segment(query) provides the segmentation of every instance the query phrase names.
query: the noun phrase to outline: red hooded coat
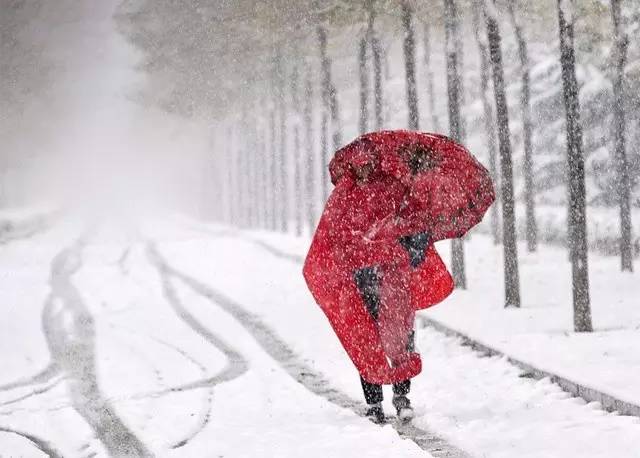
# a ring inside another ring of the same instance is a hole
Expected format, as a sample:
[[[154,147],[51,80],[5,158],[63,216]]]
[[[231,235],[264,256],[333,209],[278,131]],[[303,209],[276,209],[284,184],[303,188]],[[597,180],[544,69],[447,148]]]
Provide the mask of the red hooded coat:
[[[450,294],[453,288],[452,278],[431,243],[426,247],[425,261],[416,268],[411,267],[408,251],[400,244],[400,237],[422,232],[428,232],[432,241],[463,235],[467,228],[458,224],[475,225],[493,200],[492,187],[486,185],[487,171],[461,147],[445,137],[404,131],[368,133],[337,152],[329,166],[334,189],[327,202],[306,259],[303,271],[307,283],[316,301],[325,313],[342,344],[363,378],[371,383],[385,384],[399,382],[413,377],[421,371],[421,362],[419,354],[407,349],[406,338],[413,326],[414,311],[439,303]],[[375,265],[381,273],[380,297],[381,305],[380,316],[376,322],[368,312],[354,280],[354,271]],[[402,152],[418,145],[425,146],[440,153],[436,161],[418,174],[412,173]],[[372,169],[366,181],[358,182],[354,170],[366,164]],[[467,186],[476,188],[478,181],[489,190],[489,196],[471,189],[471,198],[465,191]],[[459,172],[452,181],[441,176],[451,166]],[[475,215],[475,209],[483,212],[479,217]]]

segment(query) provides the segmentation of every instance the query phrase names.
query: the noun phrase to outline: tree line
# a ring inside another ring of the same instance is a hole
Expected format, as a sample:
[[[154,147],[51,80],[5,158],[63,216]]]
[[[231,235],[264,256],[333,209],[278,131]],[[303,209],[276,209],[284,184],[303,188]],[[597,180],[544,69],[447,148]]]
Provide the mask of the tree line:
[[[443,0],[423,3],[406,0],[392,0],[273,2],[238,1],[233,7],[198,6],[186,11],[168,0],[133,6],[131,1],[123,7],[120,19],[126,34],[146,51],[145,71],[162,76],[162,80],[181,78],[183,83],[169,86],[170,92],[153,85],[146,97],[176,113],[215,117],[212,191],[220,205],[215,206],[212,217],[237,226],[300,234],[315,227],[321,206],[330,191],[326,168],[332,152],[345,143],[345,112],[352,110],[340,93],[357,86],[357,98],[353,99],[359,133],[386,128],[385,107],[389,105],[389,55],[393,41],[400,41],[403,63],[407,129],[442,129],[439,113],[435,107],[437,78],[443,78],[446,88],[448,127],[444,133],[465,144],[470,124],[465,113],[470,85],[477,85],[487,165],[497,185],[498,199],[487,219],[493,241],[503,246],[505,307],[521,307],[516,221],[516,193],[514,173],[522,177],[526,249],[534,253],[539,245],[539,226],[536,216],[536,129],[532,98],[531,30],[526,29],[537,2],[510,0]],[[555,9],[555,30],[564,116],[567,230],[568,250],[572,268],[574,323],[575,331],[592,331],[588,271],[587,206],[584,145],[577,66],[579,56],[575,43],[575,23],[581,12],[575,0],[550,0]],[[628,111],[626,107],[630,15],[625,13],[624,0],[612,0],[608,5],[611,22],[611,56],[613,64],[612,137],[616,204],[619,209],[619,253],[622,271],[633,271],[632,191],[635,184],[625,141]],[[451,242],[452,273],[458,288],[467,288],[463,239]],[[463,22],[470,21],[479,63],[478,72],[465,72]],[[507,91],[507,78],[518,78],[520,133],[514,138]],[[514,35],[517,59],[516,70],[506,73],[504,43],[505,29]],[[433,62],[439,42],[433,30],[438,26],[444,29],[443,51],[444,75],[435,74]],[[349,48],[331,49],[331,38],[343,34],[351,36]],[[197,47],[168,57],[167,47],[181,49],[172,40]],[[417,52],[421,45],[425,86],[419,86]],[[351,65],[347,81],[338,81],[334,70]],[[514,162],[514,140],[522,143],[522,161]],[[171,30],[162,29],[167,17],[171,17]],[[421,25],[422,41],[417,39]],[[213,82],[217,88],[206,91]]]

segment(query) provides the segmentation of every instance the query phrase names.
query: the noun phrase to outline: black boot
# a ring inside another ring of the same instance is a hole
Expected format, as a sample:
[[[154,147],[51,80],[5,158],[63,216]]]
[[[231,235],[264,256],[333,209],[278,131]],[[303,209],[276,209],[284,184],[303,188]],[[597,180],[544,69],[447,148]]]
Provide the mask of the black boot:
[[[409,399],[404,395],[400,395],[394,394],[392,402],[397,412],[398,419],[403,422],[408,422],[412,420],[414,416],[414,411],[412,407]]]
[[[366,412],[366,415],[369,420],[376,424],[381,424],[385,422],[385,418],[383,409],[381,403],[377,403],[375,404],[371,404]]]

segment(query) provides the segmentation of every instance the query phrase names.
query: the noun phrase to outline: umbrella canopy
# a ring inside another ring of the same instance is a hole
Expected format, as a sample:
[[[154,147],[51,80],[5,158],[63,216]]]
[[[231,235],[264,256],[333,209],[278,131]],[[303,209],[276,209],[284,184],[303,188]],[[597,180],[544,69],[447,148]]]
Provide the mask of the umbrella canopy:
[[[487,169],[460,144],[442,135],[399,130],[375,132],[363,135],[337,152],[330,165],[331,178],[334,184],[346,177],[354,178],[356,171],[367,163],[371,163],[375,174],[390,175],[403,183],[408,190],[393,223],[387,226],[378,236],[395,237],[422,232],[428,232],[432,241],[461,237],[481,220],[495,199],[494,187]]]

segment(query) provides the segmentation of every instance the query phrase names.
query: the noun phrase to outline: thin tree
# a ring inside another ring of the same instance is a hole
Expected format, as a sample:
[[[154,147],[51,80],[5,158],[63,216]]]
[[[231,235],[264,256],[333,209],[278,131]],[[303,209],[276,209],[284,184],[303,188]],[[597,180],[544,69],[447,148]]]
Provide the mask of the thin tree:
[[[369,77],[367,57],[368,37],[364,35],[361,39],[359,43],[358,62],[360,90],[360,105],[359,132],[362,134],[367,132],[368,126],[369,110],[368,106],[369,102]]]
[[[523,170],[525,185],[525,203],[526,225],[525,235],[529,252],[535,252],[537,248],[537,225],[535,213],[535,191],[533,177],[533,132],[530,79],[530,65],[528,48],[522,25],[516,11],[515,0],[509,0],[507,4],[510,20],[516,36],[522,83],[520,103],[521,107],[523,131],[523,145],[524,151]]]
[[[435,105],[434,76],[431,63],[431,30],[429,22],[425,21],[423,25],[423,36],[424,56],[425,68],[427,79],[427,88],[429,112],[431,119],[431,129],[435,132],[439,132],[440,128],[439,121],[436,110]]]
[[[492,237],[494,245],[500,244],[499,199],[499,175],[497,165],[497,159],[496,130],[493,107],[488,97],[488,92],[490,80],[489,53],[485,34],[483,37],[484,27],[480,19],[480,14],[482,10],[482,4],[483,0],[474,0],[474,4],[472,10],[472,18],[474,35],[478,48],[478,53],[480,61],[480,95],[483,108],[483,122],[485,133],[485,138],[489,162],[489,170],[494,182],[496,186],[496,201],[491,208],[490,213],[490,224]]]
[[[275,100],[269,114],[269,129],[270,133],[269,138],[269,154],[268,159],[269,167],[270,187],[269,191],[270,197],[269,211],[270,215],[270,229],[274,231],[277,230],[277,211],[278,189],[278,182],[276,170],[277,144],[277,133],[276,110]]]
[[[320,177],[321,185],[321,198],[322,204],[328,198],[329,192],[328,184],[329,185],[328,171],[329,157],[328,122],[328,113],[323,108],[321,115],[320,131],[321,167],[321,173]]]
[[[300,108],[299,85],[299,63],[295,61],[293,67],[290,84],[291,98],[293,117],[293,146],[292,157],[294,164],[294,192],[292,192],[295,228],[295,232],[297,236],[301,236],[303,228],[303,204],[301,199],[304,194],[302,178],[301,151],[300,128]]]
[[[379,38],[374,34],[371,39],[371,43],[373,62],[374,86],[374,102],[375,124],[375,129],[379,130],[383,128],[384,120],[383,116],[384,102],[384,92],[382,62],[382,52]]]
[[[613,93],[614,97],[613,112],[614,144],[614,161],[616,168],[616,196],[619,204],[620,218],[620,242],[621,270],[632,272],[633,268],[632,228],[630,200],[631,188],[626,148],[626,121],[624,105],[626,96],[625,91],[626,84],[625,71],[629,38],[623,29],[621,9],[622,0],[611,0],[611,9],[614,37],[615,74],[613,84]]]
[[[382,52],[380,42],[374,28],[376,13],[375,15],[374,1],[368,0],[366,4],[369,14],[368,19],[367,36],[370,43],[372,59],[373,82],[374,110],[375,130],[380,130],[383,126],[383,87]]]
[[[239,227],[245,227],[245,222],[244,205],[245,201],[244,188],[244,179],[246,175],[245,164],[245,156],[243,153],[243,140],[238,133],[242,131],[241,121],[237,120],[235,127],[236,139],[234,147],[235,157],[235,168],[234,172],[235,178],[235,204],[236,220],[235,225]]]
[[[281,51],[279,49],[276,55],[276,69],[278,81],[276,86],[277,94],[278,119],[279,125],[278,131],[279,135],[278,180],[278,194],[280,231],[284,233],[288,232],[289,215],[288,206],[288,180],[287,173],[288,169],[287,112],[287,105],[285,95],[285,80],[283,59]]]
[[[592,332],[589,286],[586,217],[586,194],[584,164],[582,132],[580,117],[579,96],[575,67],[575,60],[573,13],[574,2],[570,0],[557,0],[558,10],[560,49],[560,60],[562,72],[563,94],[566,113],[566,121],[569,193],[569,241],[572,270],[573,303],[574,313],[574,328],[576,332]]]
[[[257,167],[256,145],[257,141],[256,136],[255,120],[252,114],[253,110],[249,111],[244,111],[243,128],[246,133],[247,137],[243,148],[245,157],[246,170],[245,175],[245,193],[246,197],[245,206],[245,215],[247,227],[252,228],[256,227],[256,220],[257,210],[256,199]]]
[[[444,0],[445,37],[447,80],[448,110],[449,116],[449,134],[455,141],[463,141],[462,123],[460,109],[460,99],[461,93],[460,80],[460,76],[458,72],[458,55],[459,47],[457,44],[457,27],[458,23],[457,16],[457,10],[455,0]],[[451,244],[452,262],[452,274],[457,288],[466,289],[466,280],[464,260],[464,245],[462,239],[454,239]]]
[[[267,156],[268,149],[267,142],[267,128],[264,118],[261,123],[261,127],[258,136],[258,147],[260,179],[259,195],[260,213],[260,227],[264,229],[269,229],[269,224],[269,170],[268,166],[269,162]]]
[[[464,67],[464,50],[463,41],[461,37],[462,10],[458,8],[455,8],[455,14],[453,18],[455,25],[453,29],[453,40],[456,51],[456,66],[458,77],[458,97],[460,109],[460,136],[459,141],[463,143],[466,142],[467,134],[466,118],[464,110],[465,103],[465,77],[466,73]],[[457,5],[455,2],[458,0],[454,0],[454,4]]]
[[[416,77],[415,54],[415,41],[413,25],[413,9],[407,0],[401,1],[402,17],[402,24],[404,36],[403,45],[405,69],[406,92],[408,112],[408,127],[412,130],[419,130],[419,116]]]
[[[315,226],[315,197],[316,171],[314,143],[313,116],[313,111],[314,95],[309,66],[305,66],[306,73],[304,91],[304,95],[305,101],[303,115],[306,163],[303,168],[303,180],[305,184],[306,220],[310,233],[312,233]]]
[[[326,200],[329,194],[328,187],[328,174],[327,169],[329,161],[329,115],[331,119],[332,137],[333,147],[336,151],[342,144],[338,104],[336,90],[332,80],[331,71],[331,62],[328,56],[327,49],[327,37],[326,30],[320,22],[316,28],[320,54],[321,78],[321,91],[322,109],[320,134],[321,152],[321,164],[322,170],[321,175],[322,201]]]
[[[489,0],[484,0],[483,8],[486,24],[490,59],[492,70],[497,119],[501,172],[501,188],[503,224],[504,273],[505,283],[505,307],[520,307],[520,296],[519,273],[515,218],[512,158],[508,110],[505,88],[501,43],[501,36],[494,3]]]
[[[333,82],[331,68],[331,61],[328,56],[327,45],[327,34],[326,29],[320,22],[316,28],[320,53],[320,57],[322,80],[322,97],[325,108],[330,115],[331,123],[333,148],[336,150],[342,145],[342,131],[339,111],[339,107],[336,88]]]

